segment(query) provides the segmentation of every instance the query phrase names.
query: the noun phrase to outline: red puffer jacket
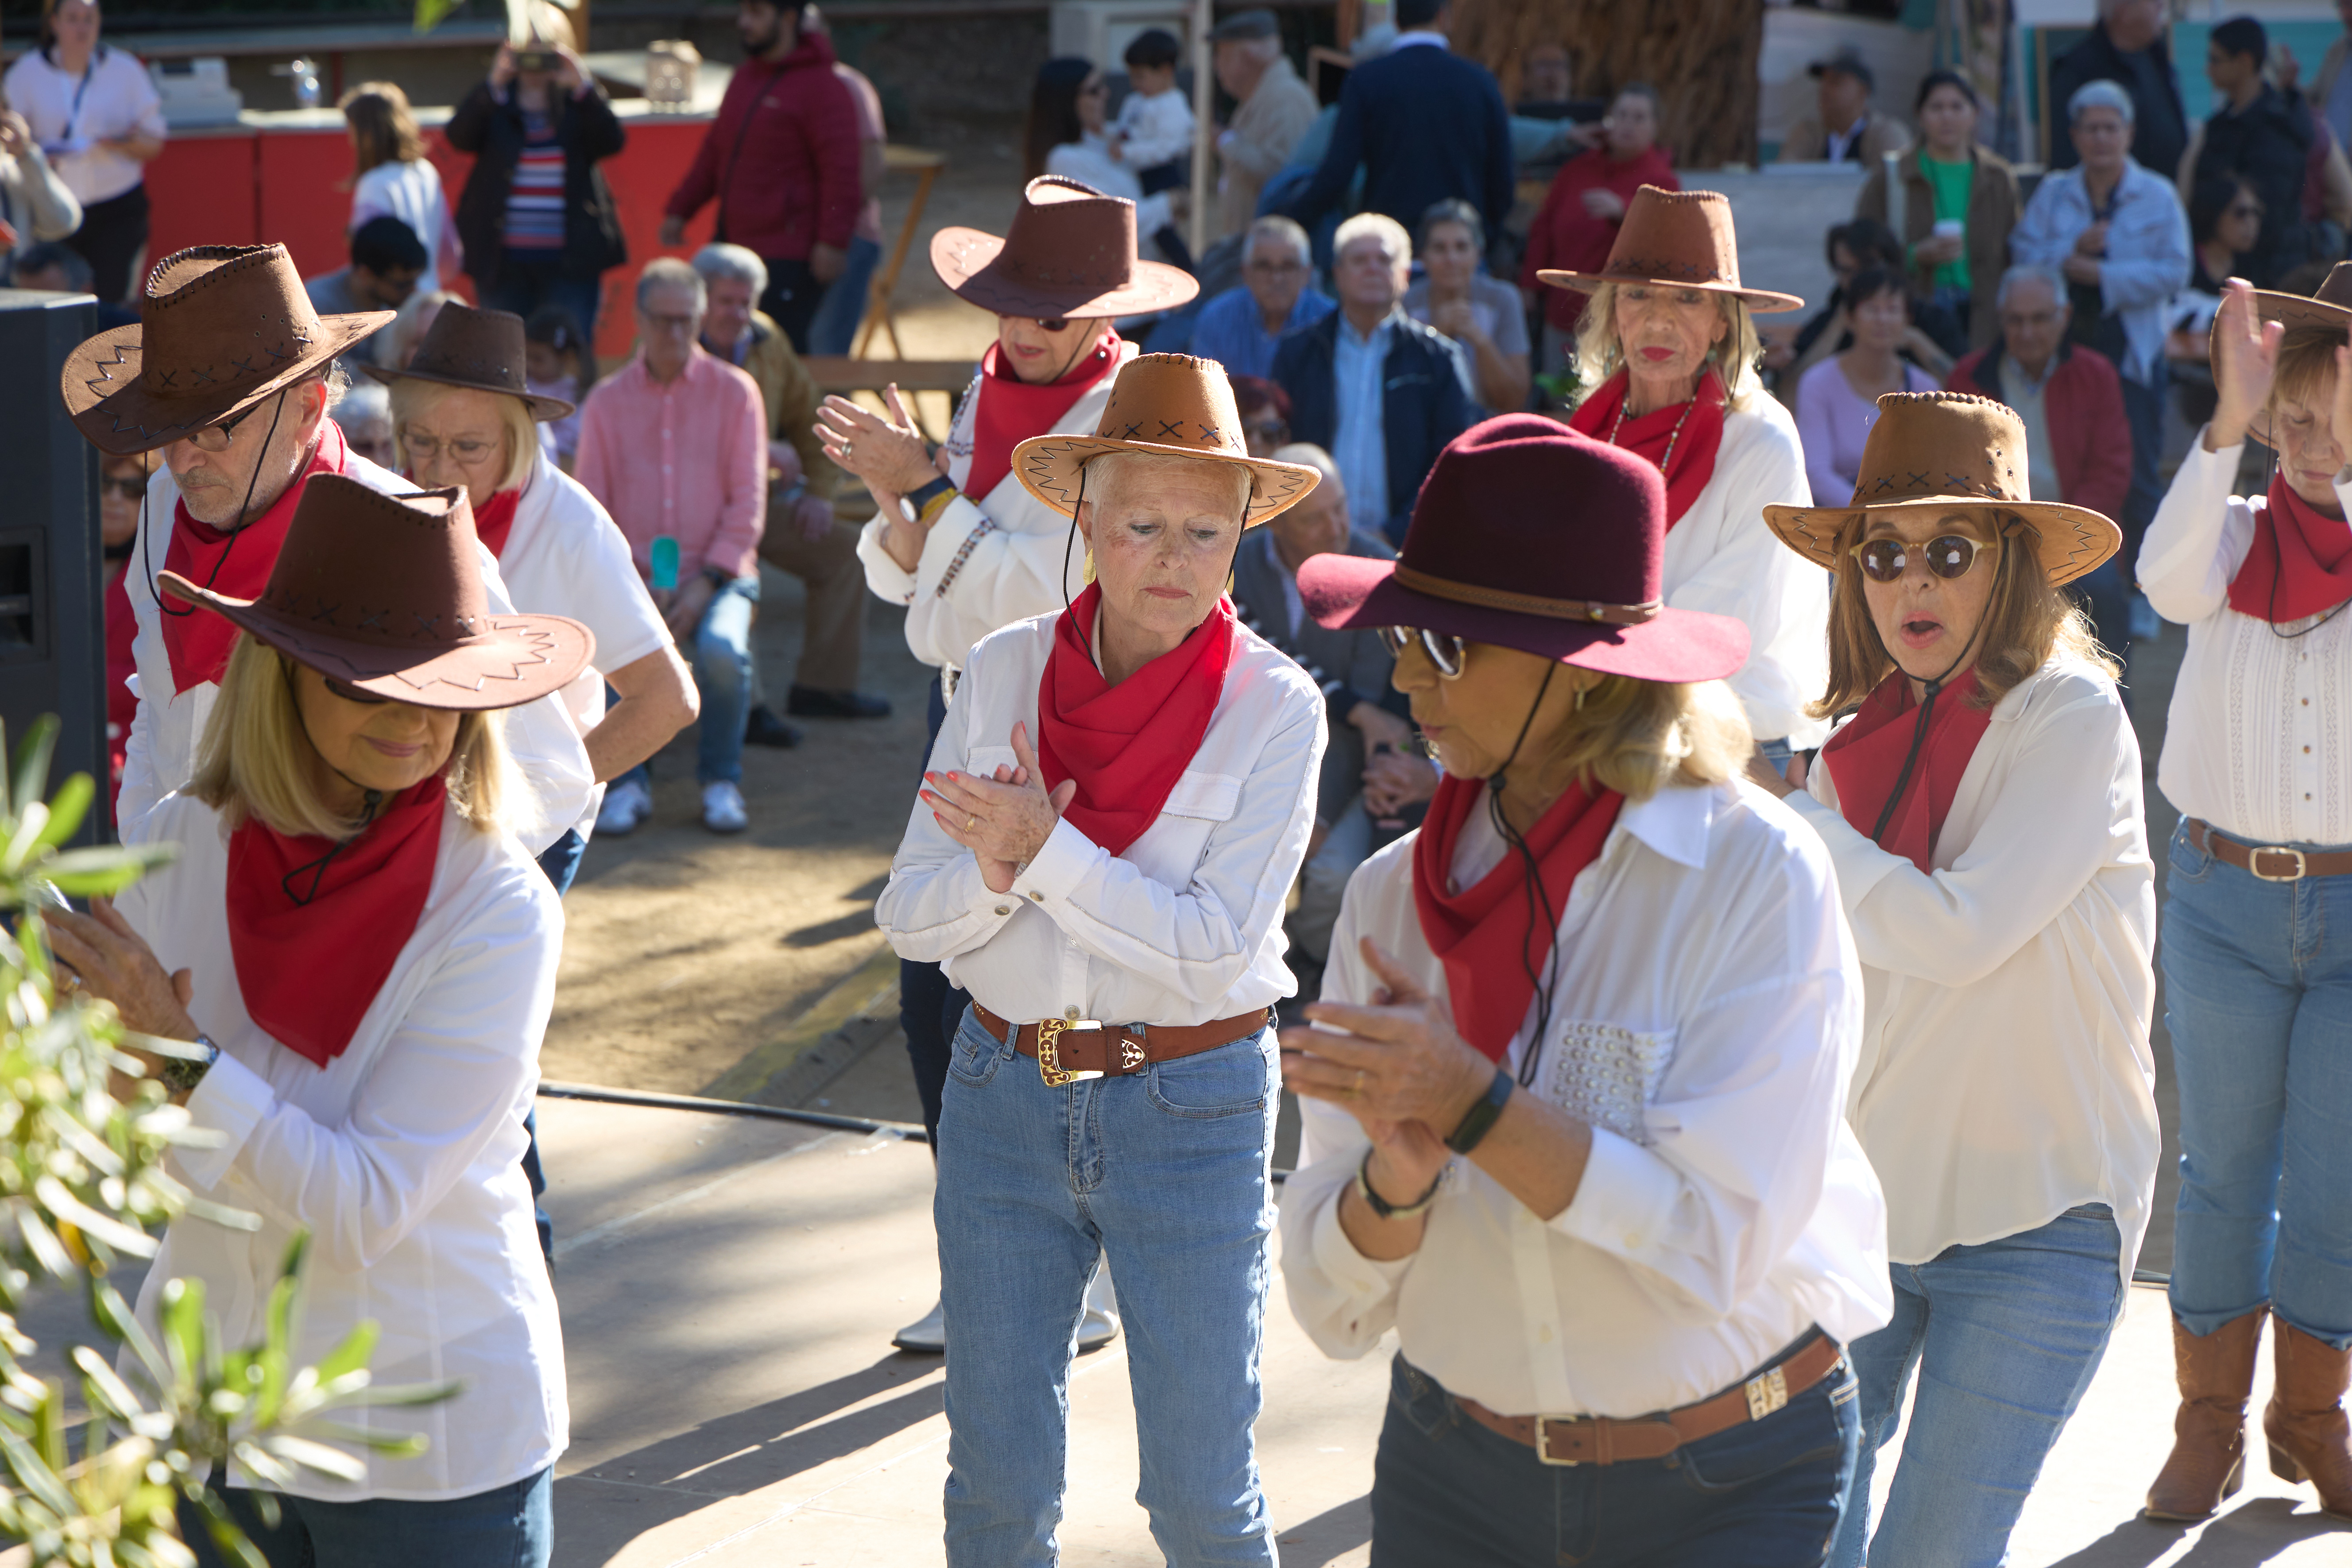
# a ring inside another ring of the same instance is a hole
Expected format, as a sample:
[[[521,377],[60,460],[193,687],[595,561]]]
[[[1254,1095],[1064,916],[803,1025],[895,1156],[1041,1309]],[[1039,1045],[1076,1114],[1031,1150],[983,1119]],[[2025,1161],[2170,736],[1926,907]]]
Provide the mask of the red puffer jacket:
[[[716,195],[720,236],[770,259],[804,260],[817,242],[845,249],[850,241],[861,202],[857,107],[834,68],[835,56],[826,37],[803,31],[794,47],[777,64],[750,59],[738,68],[693,164],[666,206],[668,215],[688,219]]]

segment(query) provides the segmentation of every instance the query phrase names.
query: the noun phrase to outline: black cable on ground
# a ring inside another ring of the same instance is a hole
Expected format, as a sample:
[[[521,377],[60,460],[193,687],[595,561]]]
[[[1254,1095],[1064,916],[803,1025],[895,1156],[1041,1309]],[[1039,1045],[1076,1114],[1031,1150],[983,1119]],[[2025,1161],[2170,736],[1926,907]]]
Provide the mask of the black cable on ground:
[[[695,1096],[622,1090],[542,1080],[536,1092],[542,1097],[572,1099],[634,1106],[779,1120],[843,1131],[891,1134],[908,1141],[927,1142],[924,1127],[915,1124]]]

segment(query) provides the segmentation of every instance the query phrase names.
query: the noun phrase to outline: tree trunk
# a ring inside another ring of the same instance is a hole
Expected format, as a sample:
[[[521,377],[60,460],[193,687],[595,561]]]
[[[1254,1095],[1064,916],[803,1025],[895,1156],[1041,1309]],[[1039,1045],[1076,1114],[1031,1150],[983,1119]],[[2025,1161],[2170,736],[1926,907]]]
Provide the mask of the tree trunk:
[[[1507,101],[1516,100],[1520,61],[1530,47],[1546,42],[1565,45],[1570,52],[1575,91],[1581,97],[1607,98],[1630,82],[1645,82],[1657,90],[1665,110],[1658,138],[1679,167],[1706,168],[1756,160],[1759,63],[1763,26],[1763,0],[1454,0],[1452,38],[1454,47],[1496,72]]]

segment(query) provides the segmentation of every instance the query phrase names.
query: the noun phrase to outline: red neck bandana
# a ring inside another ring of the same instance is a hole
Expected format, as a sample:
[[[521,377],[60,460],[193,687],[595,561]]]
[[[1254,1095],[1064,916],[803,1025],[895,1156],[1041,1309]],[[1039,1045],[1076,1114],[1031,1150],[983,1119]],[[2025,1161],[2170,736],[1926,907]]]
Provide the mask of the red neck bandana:
[[[248,1014],[271,1038],[320,1067],[343,1052],[415,929],[430,891],[444,822],[445,779],[439,774],[385,801],[368,828],[343,844],[318,836],[289,837],[250,817],[229,838],[226,919],[239,986]]]
[[[1472,1046],[1499,1063],[1524,1022],[1536,988],[1530,976],[1547,973],[1557,931],[1537,929],[1530,915],[1526,861],[1513,849],[1473,887],[1452,892],[1452,870],[1461,832],[1475,810],[1486,810],[1486,787],[1479,780],[1448,775],[1440,781],[1414,847],[1413,887],[1420,930],[1444,969],[1456,1029]],[[1524,837],[1541,872],[1541,887],[1556,921],[1564,912],[1576,876],[1597,856],[1618,816],[1624,798],[1612,789],[1594,795],[1573,784]]]
[[[1932,873],[1932,851],[1956,797],[1958,785],[1990,721],[1990,709],[1969,705],[1977,683],[1971,668],[1939,690],[1900,802],[1895,807],[1879,847],[1910,860],[1924,873]],[[1875,688],[1852,720],[1825,744],[1820,755],[1836,787],[1841,813],[1859,832],[1874,833],[1911,755],[1918,720],[1908,677],[1897,669]]]
[[[183,501],[176,504],[164,566],[182,577],[230,597],[252,601],[262,595],[308,478],[318,473],[344,473],[349,452],[339,426],[325,419],[310,462],[262,516],[240,529],[222,530],[194,520]],[[220,679],[239,629],[226,618],[192,606],[158,599],[164,643],[177,694]]]
[[[1572,429],[1640,455],[1660,469],[1666,486],[1666,528],[1670,532],[1713,477],[1724,430],[1726,392],[1719,378],[1711,368],[1702,378],[1693,401],[1665,407],[1638,417],[1624,413],[1630,372],[1622,368],[1574,410],[1569,423]]]
[[[1105,680],[1089,652],[1089,638],[1102,594],[1098,584],[1090,584],[1058,621],[1039,689],[1037,755],[1047,789],[1071,778],[1078,785],[1065,819],[1111,854],[1119,855],[1149,829],[1198,749],[1218,703],[1234,656],[1235,617],[1230,600],[1221,599],[1205,621],[1181,643],[1113,686]]]
[[[1020,441],[1049,433],[1091,388],[1118,367],[1121,341],[1114,327],[1106,322],[1101,339],[1065,375],[1049,383],[1031,384],[1020,381],[1004,362],[1001,347],[992,343],[983,356],[973,431],[971,466],[961,489],[975,500],[984,498],[1010,474],[1013,448]]]
[[[2352,599],[2352,528],[2344,518],[2329,517],[2295,494],[2281,473],[2271,481],[2266,507],[2255,514],[2255,531],[2249,550],[2228,590],[2231,608],[2257,619],[2281,623],[2317,615]]]
[[[515,519],[522,491],[518,488],[498,490],[488,502],[473,513],[478,536],[482,544],[496,557],[501,558]]]

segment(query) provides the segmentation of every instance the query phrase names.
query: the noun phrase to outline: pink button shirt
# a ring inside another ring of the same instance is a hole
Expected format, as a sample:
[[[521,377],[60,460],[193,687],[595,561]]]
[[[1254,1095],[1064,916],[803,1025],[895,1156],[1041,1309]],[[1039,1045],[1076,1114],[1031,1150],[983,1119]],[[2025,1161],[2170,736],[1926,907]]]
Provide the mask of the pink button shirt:
[[[679,377],[664,385],[646,371],[641,353],[591,390],[582,411],[574,477],[604,505],[628,540],[639,572],[649,574],[651,541],[665,534],[678,540],[681,582],[715,565],[739,577],[752,575],[764,523],[767,463],[766,422],[760,389],[747,373],[713,357],[697,345]]]

